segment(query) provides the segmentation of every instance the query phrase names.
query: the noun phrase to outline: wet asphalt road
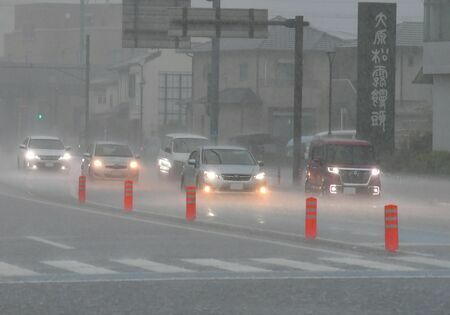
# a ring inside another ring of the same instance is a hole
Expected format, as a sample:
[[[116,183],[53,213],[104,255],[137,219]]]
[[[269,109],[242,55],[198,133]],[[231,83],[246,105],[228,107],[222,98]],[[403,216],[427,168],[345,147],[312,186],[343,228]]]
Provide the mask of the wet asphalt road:
[[[401,210],[401,253],[392,255],[379,251],[363,251],[311,242],[295,242],[218,229],[145,215],[145,211],[180,218],[184,216],[184,197],[175,183],[157,181],[149,170],[136,190],[135,206],[141,213],[124,214],[121,210],[122,184],[88,183],[88,204],[80,207],[76,200],[76,172],[67,177],[51,174],[31,174],[5,170],[0,179],[0,314],[444,314],[449,310],[450,262],[447,197],[443,191],[449,184],[445,181],[421,178],[389,177],[385,184],[394,188],[382,200],[374,203],[346,198],[340,201],[319,199],[319,236],[347,243],[359,243],[377,249],[383,241],[382,217],[380,210],[386,201],[397,201]],[[216,198],[199,196],[199,221],[236,225],[299,235],[303,234],[304,195],[295,190],[276,187],[265,197],[224,195]]]

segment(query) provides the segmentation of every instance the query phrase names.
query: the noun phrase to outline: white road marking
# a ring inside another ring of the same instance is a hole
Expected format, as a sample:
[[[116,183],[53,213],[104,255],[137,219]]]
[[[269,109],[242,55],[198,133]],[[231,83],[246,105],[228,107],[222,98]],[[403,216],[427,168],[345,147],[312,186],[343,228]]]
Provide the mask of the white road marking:
[[[339,271],[340,269],[324,265],[310,263],[291,260],[280,258],[263,258],[259,259],[252,259],[252,260],[263,263],[268,264],[297,269],[315,272],[332,272]]]
[[[436,266],[434,267],[450,268],[450,261],[440,260],[431,258],[415,256],[407,256],[403,257],[395,257],[396,260],[399,260],[407,262],[422,264],[427,265]]]
[[[42,263],[61,269],[69,271],[80,274],[89,275],[113,274],[117,273],[116,272],[108,269],[87,264],[76,261],[70,260],[60,260],[58,261],[43,261]]]
[[[136,267],[150,271],[154,272],[163,273],[179,273],[192,272],[194,271],[190,270],[170,265],[163,264],[143,259],[121,259],[119,260],[112,260],[115,262],[126,265]]]
[[[59,243],[44,239],[39,237],[33,236],[26,236],[25,238],[49,245],[57,247],[63,249],[70,250],[75,248],[73,247]]]
[[[184,259],[182,260],[190,263],[208,267],[212,267],[225,270],[227,271],[238,272],[269,272],[269,270],[255,267],[241,264],[228,262],[220,260],[214,259]]]
[[[387,263],[382,263],[371,260],[367,260],[352,258],[332,257],[334,258],[319,258],[323,260],[339,263],[356,266],[367,267],[365,268],[376,269],[386,271],[416,271],[417,269],[405,266],[403,266]]]
[[[24,276],[34,276],[39,274],[35,272],[27,269],[22,268],[2,262],[0,262],[0,277]]]

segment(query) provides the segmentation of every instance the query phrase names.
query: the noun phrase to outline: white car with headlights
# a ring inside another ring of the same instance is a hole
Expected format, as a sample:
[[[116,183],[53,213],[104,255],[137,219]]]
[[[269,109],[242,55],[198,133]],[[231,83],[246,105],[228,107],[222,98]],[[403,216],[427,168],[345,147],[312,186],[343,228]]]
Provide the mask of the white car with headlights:
[[[82,160],[81,167],[82,174],[90,179],[113,180],[132,180],[136,182],[139,180],[140,167],[139,156],[133,155],[132,151],[128,145],[124,144],[108,142],[99,142],[89,146],[87,151],[84,155]]]
[[[158,156],[158,170],[160,175],[171,177],[179,178],[185,164],[187,163],[190,153],[197,148],[208,144],[208,138],[201,136],[190,134],[178,133],[180,134],[170,134],[166,135]]]
[[[34,137],[27,137],[24,142],[20,145],[19,150],[20,150],[17,159],[17,164],[19,169],[34,170],[52,170],[69,172],[70,168],[70,161],[72,157],[70,153],[71,147],[65,147],[62,141],[56,137],[32,136]]]
[[[252,154],[246,149],[238,147],[222,146],[205,146],[195,150],[190,154],[187,165],[184,167],[181,179],[181,187],[195,186],[200,190],[206,193],[226,191],[231,192],[257,192],[263,194],[267,193],[267,182],[266,175],[262,170],[263,163],[256,161]]]

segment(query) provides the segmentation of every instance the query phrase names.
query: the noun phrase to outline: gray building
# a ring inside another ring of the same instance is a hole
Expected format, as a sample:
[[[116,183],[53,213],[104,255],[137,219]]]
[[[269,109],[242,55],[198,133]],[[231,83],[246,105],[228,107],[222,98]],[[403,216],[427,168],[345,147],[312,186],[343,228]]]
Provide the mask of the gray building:
[[[432,83],[433,123],[433,149],[450,151],[450,84],[450,0],[424,0],[424,51],[423,68],[424,80]]]
[[[269,37],[265,39],[221,39],[220,111],[219,132],[222,141],[243,134],[268,133],[284,142],[292,137],[294,85],[294,30],[272,25],[269,29]],[[304,37],[304,95],[303,100],[304,112],[304,133],[311,134],[325,129],[327,125],[328,83],[328,60],[326,52],[343,43],[342,39],[312,27],[306,27]],[[210,70],[211,46],[208,42],[193,47],[189,52],[193,54],[193,114],[192,129],[198,133],[209,135],[209,123],[207,95]]]
[[[410,135],[417,133],[428,132],[432,131],[432,89],[428,82],[421,74],[423,62],[423,22],[404,22],[397,25],[396,70],[396,143],[398,144],[408,139]],[[350,87],[351,82],[356,87],[357,67],[357,44],[355,40],[338,48],[335,62],[333,106],[334,121],[338,121],[342,109],[344,109],[344,124],[347,129],[355,127],[356,109],[356,90]]]

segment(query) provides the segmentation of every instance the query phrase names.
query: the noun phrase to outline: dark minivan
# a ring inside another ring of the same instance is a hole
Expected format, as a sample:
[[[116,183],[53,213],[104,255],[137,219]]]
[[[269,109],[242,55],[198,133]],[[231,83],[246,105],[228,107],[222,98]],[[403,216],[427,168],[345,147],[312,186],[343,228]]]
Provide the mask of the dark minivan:
[[[361,194],[373,196],[380,196],[381,190],[380,170],[376,160],[373,146],[367,141],[348,139],[318,139],[311,143],[307,164],[307,171],[305,185],[305,192],[308,193],[316,191],[328,195],[334,195],[346,193]]]

